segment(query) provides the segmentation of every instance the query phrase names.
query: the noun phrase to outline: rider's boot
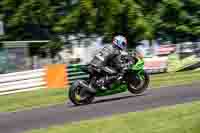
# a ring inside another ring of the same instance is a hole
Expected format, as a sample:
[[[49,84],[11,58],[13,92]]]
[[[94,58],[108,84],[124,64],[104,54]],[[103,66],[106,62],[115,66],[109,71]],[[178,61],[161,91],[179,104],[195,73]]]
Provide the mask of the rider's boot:
[[[108,76],[110,77],[106,77],[103,84],[101,89],[104,90],[113,88],[110,86],[112,86],[112,82],[115,82],[117,78],[117,76]],[[106,86],[106,87],[105,88],[105,86]]]

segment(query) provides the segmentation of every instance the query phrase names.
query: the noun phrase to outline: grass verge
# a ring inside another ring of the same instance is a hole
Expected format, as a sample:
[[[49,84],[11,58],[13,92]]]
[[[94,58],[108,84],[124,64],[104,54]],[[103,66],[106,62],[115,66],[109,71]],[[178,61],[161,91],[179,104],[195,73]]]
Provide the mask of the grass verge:
[[[150,86],[152,88],[156,88],[173,86],[180,85],[190,84],[194,82],[199,82],[200,76],[200,71],[185,71],[185,72],[169,73],[160,74],[152,75],[150,79],[151,79]]]
[[[34,130],[27,133],[84,133],[199,133],[200,129],[200,102],[194,102],[187,104],[179,105],[168,107],[161,108],[150,110],[143,112],[138,112],[130,113],[122,115],[99,119],[97,120],[90,120],[77,123],[63,125],[61,126],[56,126],[45,129]]]
[[[45,90],[40,90],[29,92],[20,93],[2,96],[0,96],[0,112],[9,112],[22,110],[26,109],[30,109],[34,107],[38,107],[51,105],[58,104],[66,102],[67,97],[67,93],[66,89],[51,89],[47,90],[43,89]],[[150,88],[158,88],[168,86],[180,85],[189,84],[199,81],[200,77],[200,71],[186,71],[188,72],[171,73],[152,75],[151,78],[150,84]]]
[[[30,109],[36,107],[47,106],[56,104],[63,103],[66,101],[67,91],[63,89],[56,89],[52,90],[42,89],[40,90],[38,90],[30,92],[18,93],[9,95],[1,96],[0,97],[0,112],[9,112],[22,110],[26,109]]]

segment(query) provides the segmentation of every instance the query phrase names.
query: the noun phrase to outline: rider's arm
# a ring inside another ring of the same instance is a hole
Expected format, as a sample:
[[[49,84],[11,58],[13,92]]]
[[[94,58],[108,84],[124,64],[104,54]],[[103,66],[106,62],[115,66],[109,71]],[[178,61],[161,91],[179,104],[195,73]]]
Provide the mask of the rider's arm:
[[[112,61],[114,65],[115,68],[121,72],[125,67],[125,64],[122,62],[121,55],[115,55],[114,57],[113,55]]]

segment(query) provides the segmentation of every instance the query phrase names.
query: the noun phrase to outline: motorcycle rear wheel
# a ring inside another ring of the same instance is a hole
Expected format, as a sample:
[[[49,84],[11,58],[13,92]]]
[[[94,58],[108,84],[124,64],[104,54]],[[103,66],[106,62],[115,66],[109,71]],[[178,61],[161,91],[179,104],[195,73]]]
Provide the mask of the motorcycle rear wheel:
[[[77,82],[73,83],[69,89],[69,98],[70,100],[73,104],[78,106],[79,105],[84,105],[92,103],[92,102],[94,99],[95,98],[94,95],[83,90],[81,89],[84,89],[80,86],[79,81],[75,81]],[[83,81],[81,82],[85,82],[87,81]],[[83,93],[85,94],[82,94]]]

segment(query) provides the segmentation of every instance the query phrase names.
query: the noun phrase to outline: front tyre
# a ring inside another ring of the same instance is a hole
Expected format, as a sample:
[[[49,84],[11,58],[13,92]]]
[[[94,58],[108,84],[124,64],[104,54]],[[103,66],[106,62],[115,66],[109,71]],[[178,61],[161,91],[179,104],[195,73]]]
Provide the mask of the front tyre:
[[[130,92],[137,95],[140,94],[141,94],[146,91],[149,85],[150,79],[148,73],[147,73],[146,74],[145,70],[143,74],[140,79],[139,76],[135,77],[135,75],[132,75],[132,79],[130,76],[129,79],[128,84],[128,88],[129,92]]]
[[[81,105],[90,104],[94,99],[94,95],[84,91],[84,90],[80,85],[80,81],[76,81],[76,82],[73,83],[69,89],[69,98],[71,102],[75,105]],[[82,82],[87,82],[85,81],[81,81]]]

